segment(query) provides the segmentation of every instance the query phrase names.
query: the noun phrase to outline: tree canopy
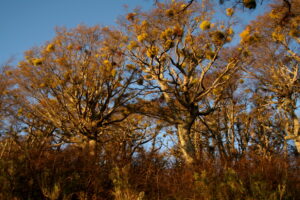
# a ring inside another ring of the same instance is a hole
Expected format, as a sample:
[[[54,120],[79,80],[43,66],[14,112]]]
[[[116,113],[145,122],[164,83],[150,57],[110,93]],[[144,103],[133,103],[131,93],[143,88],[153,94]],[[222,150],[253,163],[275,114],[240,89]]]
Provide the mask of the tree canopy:
[[[97,26],[90,27],[82,25],[71,29],[57,28],[56,36],[45,44],[26,51],[22,60],[15,66],[3,66],[0,76],[0,178],[0,199],[140,199],[295,199],[299,194],[299,180],[300,126],[299,121],[300,1],[272,1],[269,10],[251,22],[241,32],[237,12],[240,8],[255,9],[258,2],[254,0],[231,1],[230,7],[224,9],[225,18],[221,19],[215,14],[215,1],[175,1],[157,1],[153,9],[146,11],[136,9],[120,19],[117,27]],[[239,42],[234,41],[238,36]]]

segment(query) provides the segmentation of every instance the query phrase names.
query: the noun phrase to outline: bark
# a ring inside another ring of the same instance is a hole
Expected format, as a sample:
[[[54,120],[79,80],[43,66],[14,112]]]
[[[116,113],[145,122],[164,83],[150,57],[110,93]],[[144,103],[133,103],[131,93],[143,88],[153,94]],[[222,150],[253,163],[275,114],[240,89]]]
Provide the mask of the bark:
[[[298,153],[300,153],[300,139],[298,135],[298,139],[294,140],[296,148]]]
[[[190,165],[194,163],[195,161],[195,149],[193,143],[191,139],[190,133],[191,129],[191,125],[188,123],[184,123],[182,124],[178,124],[177,126],[177,130],[179,141],[180,150],[181,150],[183,157],[187,164]]]
[[[298,153],[300,153],[300,142],[299,127],[299,120],[296,115],[295,113],[293,117],[294,125],[294,135],[295,137],[294,142]]]
[[[293,111],[291,115],[292,115],[293,123],[292,121],[293,125],[293,132],[289,131],[288,126],[289,128],[289,124],[287,121],[286,128],[286,132],[287,136],[284,138],[287,140],[293,140],[295,144],[297,152],[300,153],[300,136],[299,131],[300,127],[299,120],[297,116],[294,111]]]

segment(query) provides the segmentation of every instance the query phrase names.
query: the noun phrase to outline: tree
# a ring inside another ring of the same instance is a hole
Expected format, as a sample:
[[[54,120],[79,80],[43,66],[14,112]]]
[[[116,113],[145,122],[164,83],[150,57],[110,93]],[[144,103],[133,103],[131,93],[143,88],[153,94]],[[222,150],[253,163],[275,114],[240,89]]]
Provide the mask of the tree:
[[[183,156],[187,163],[192,164],[195,160],[195,149],[191,135],[191,129],[197,117],[208,115],[216,109],[219,101],[218,91],[222,90],[223,86],[238,69],[240,52],[236,52],[226,59],[221,59],[220,54],[225,49],[224,45],[230,41],[233,34],[230,21],[228,24],[216,23],[211,22],[212,12],[209,6],[203,7],[196,3],[184,10],[186,6],[181,0],[180,2],[164,3],[158,4],[156,8],[149,12],[128,13],[127,18],[127,22],[122,22],[127,30],[130,41],[127,47],[127,55],[131,60],[133,67],[140,70],[143,77],[144,85],[151,88],[152,101],[148,103],[147,110],[141,111],[149,116],[158,118],[176,126],[179,145]]]
[[[257,1],[255,0],[241,0],[243,1],[235,0],[219,0],[219,3],[222,4],[226,2],[227,1],[233,2],[232,3],[235,8],[237,5],[241,5],[246,8],[251,9],[255,9],[257,4]],[[198,0],[188,0],[184,8],[183,8],[184,10],[188,8],[187,7],[191,6],[193,3],[197,1]],[[158,2],[159,4],[159,0],[155,0],[156,5]],[[208,1],[205,1],[205,3],[208,3]],[[262,3],[263,0],[261,0]]]
[[[13,105],[11,101],[10,97],[8,94],[12,86],[11,82],[8,77],[10,74],[9,67],[7,63],[6,65],[0,66],[1,73],[0,74],[0,138],[7,128],[8,128],[9,124],[9,111],[12,109]]]
[[[14,92],[15,101],[19,106],[19,114],[31,118],[31,116],[37,117],[42,122],[51,125],[61,131],[61,140],[67,142],[73,142],[81,138],[86,138],[100,142],[111,125],[121,122],[130,115],[126,108],[127,104],[132,103],[134,97],[138,96],[138,91],[131,88],[131,84],[135,81],[135,74],[128,71],[126,67],[126,60],[123,54],[123,49],[122,45],[127,39],[120,31],[112,30],[108,28],[77,26],[79,27],[68,31],[63,28],[59,29],[55,38],[42,47],[36,48],[26,52],[25,60],[20,62],[17,69],[11,72],[11,76],[16,85]]]
[[[300,7],[298,1],[294,1],[290,3],[290,7],[283,6],[279,4],[274,4],[271,12],[267,13],[251,25],[248,29],[244,31],[244,45],[250,45],[249,49],[252,55],[250,57],[252,69],[247,70],[249,74],[256,79],[258,86],[257,90],[262,92],[261,93],[265,102],[263,106],[275,106],[278,112],[283,114],[287,120],[285,122],[285,132],[287,140],[293,140],[298,152],[300,152],[299,119],[296,113],[299,103],[299,91],[300,87],[299,82],[299,65],[300,59],[299,50],[297,46],[300,42],[299,38],[300,34],[299,28],[300,16],[299,17]],[[256,39],[261,38],[258,43],[246,43],[257,33]],[[255,33],[251,32],[256,29],[256,33]]]
[[[211,1],[178,1],[159,3],[147,13],[137,9],[121,20],[118,28],[80,26],[70,30],[59,28],[54,39],[25,53],[25,57],[16,68],[6,67],[0,75],[0,151],[0,199],[193,199],[295,199],[299,194],[299,158],[286,148],[290,143],[285,140],[293,139],[298,149],[299,139],[299,23],[299,2],[272,4],[272,11],[261,16],[242,31],[240,44],[230,43],[236,29],[234,7],[226,10],[228,18],[218,22]],[[230,1],[242,3],[247,1]]]

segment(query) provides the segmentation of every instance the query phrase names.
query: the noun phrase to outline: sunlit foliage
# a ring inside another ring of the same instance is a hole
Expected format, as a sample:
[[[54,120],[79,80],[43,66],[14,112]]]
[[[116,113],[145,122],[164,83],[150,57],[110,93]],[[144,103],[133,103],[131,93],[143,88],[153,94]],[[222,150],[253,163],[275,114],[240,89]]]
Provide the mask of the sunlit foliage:
[[[255,9],[259,1],[249,0],[225,2],[222,21],[215,13],[215,4],[211,1],[157,1],[154,7],[147,11],[135,10],[120,18],[117,27],[89,27],[81,25],[74,29],[57,28],[56,36],[45,44],[26,51],[23,59],[16,65],[4,64],[0,76],[0,200],[37,199],[64,200],[111,199],[124,200],[161,199],[215,199],[219,200],[246,199],[297,199],[299,192],[300,173],[299,168],[300,137],[299,113],[299,67],[300,5],[298,1],[275,1],[266,12],[241,30],[236,15],[244,9]]]

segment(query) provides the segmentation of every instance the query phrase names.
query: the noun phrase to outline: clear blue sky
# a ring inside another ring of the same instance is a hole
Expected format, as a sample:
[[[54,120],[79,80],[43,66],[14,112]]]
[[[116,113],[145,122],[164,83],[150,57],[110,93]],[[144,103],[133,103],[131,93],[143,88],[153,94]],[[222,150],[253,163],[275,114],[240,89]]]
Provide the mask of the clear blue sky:
[[[14,57],[16,62],[23,57],[23,52],[35,46],[38,46],[53,38],[55,34],[54,28],[57,26],[65,26],[69,28],[76,27],[77,25],[82,23],[90,26],[95,25],[114,25],[117,17],[126,13],[138,6],[144,9],[149,9],[153,4],[153,0],[0,0],[0,66],[6,62],[9,58]],[[257,13],[261,13],[261,9],[257,9],[253,12],[255,13],[247,11],[242,13],[248,17],[242,17],[245,21],[249,21],[245,18],[253,18]],[[127,10],[123,6],[127,4],[129,9]]]
[[[149,0],[0,0],[0,65],[5,63],[10,57],[14,56],[16,60],[20,59],[22,56],[24,51],[30,49],[31,47],[40,45],[54,37],[55,33],[54,28],[57,26],[65,26],[69,28],[76,27],[77,25],[82,23],[90,26],[99,24],[102,25],[113,25],[118,17],[127,12],[123,5],[127,4],[129,11],[138,6],[147,9],[153,5],[153,1]]]

